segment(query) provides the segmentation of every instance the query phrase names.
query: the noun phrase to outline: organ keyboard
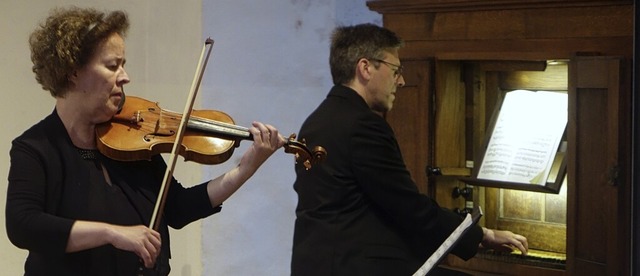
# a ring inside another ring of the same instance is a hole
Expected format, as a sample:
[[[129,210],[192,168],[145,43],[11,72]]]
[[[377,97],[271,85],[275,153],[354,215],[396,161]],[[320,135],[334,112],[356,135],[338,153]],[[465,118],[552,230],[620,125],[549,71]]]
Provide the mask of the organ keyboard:
[[[566,261],[566,255],[561,253],[552,252],[536,250],[530,250],[526,256],[522,255],[518,250],[510,253],[506,252],[488,251],[481,251],[476,254],[475,258],[483,259],[508,263],[528,265],[556,269],[565,269]]]

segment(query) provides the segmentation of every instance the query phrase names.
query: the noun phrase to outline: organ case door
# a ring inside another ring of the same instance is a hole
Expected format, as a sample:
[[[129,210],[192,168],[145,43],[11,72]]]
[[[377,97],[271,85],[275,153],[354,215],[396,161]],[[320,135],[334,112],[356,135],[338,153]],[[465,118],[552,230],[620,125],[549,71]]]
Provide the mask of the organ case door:
[[[569,177],[573,185],[569,185],[568,211],[570,215],[567,226],[571,231],[567,238],[568,275],[628,275],[628,268],[621,264],[627,264],[630,250],[630,178],[629,174],[630,160],[630,110],[631,99],[628,93],[629,72],[622,60],[615,58],[593,57],[591,58],[576,58],[571,62],[570,71],[569,116],[569,138],[568,161]]]

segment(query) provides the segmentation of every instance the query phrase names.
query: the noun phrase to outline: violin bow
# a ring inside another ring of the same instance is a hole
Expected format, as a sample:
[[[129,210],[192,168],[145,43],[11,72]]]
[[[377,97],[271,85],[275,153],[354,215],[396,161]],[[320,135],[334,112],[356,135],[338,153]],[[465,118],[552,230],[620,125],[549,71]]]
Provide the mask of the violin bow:
[[[173,173],[179,154],[180,149],[188,121],[195,101],[195,97],[198,91],[212,48],[214,42],[211,38],[207,38],[204,44],[196,72],[192,83],[191,88],[183,114],[170,155],[165,173],[163,182],[161,187],[159,193],[150,222],[149,227],[157,231],[159,228],[168,191],[171,184]]]

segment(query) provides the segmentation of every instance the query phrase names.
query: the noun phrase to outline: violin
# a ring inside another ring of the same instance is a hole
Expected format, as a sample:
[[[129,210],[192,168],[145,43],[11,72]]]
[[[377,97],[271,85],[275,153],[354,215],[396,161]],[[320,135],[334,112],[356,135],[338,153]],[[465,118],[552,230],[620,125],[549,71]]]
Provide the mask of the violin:
[[[126,96],[119,112],[109,121],[96,126],[97,142],[97,147],[100,152],[111,159],[123,161],[150,160],[153,155],[171,152],[182,118],[182,114],[162,109],[156,102],[133,96]],[[253,136],[247,128],[235,125],[233,119],[224,112],[212,110],[192,110],[188,120],[179,153],[186,160],[208,165],[222,163],[228,160],[239,145],[241,140],[253,140]],[[326,152],[324,148],[317,145],[313,150],[309,150],[304,139],[300,142],[296,140],[296,134],[291,134],[284,146],[284,151],[294,155],[296,163],[301,162],[307,169],[326,158]]]
[[[242,140],[253,140],[252,134],[246,128],[235,125],[232,118],[221,111],[193,110],[196,95],[213,46],[213,40],[209,37],[204,44],[189,95],[183,113],[179,113],[163,110],[157,103],[136,97],[123,97],[120,103],[119,110],[109,121],[96,126],[97,148],[101,153],[110,158],[123,161],[150,160],[152,156],[161,153],[171,153],[149,224],[149,228],[158,231],[161,225],[161,219],[178,155],[183,156],[186,162],[190,160],[204,164],[217,164],[227,161]],[[320,146],[316,146],[312,152],[306,146],[304,139],[299,143],[295,138],[295,134],[291,134],[284,146],[285,152],[294,154],[296,163],[301,161],[307,170],[313,164],[322,161],[326,156],[326,151]],[[144,275],[144,266],[141,261],[137,275]]]

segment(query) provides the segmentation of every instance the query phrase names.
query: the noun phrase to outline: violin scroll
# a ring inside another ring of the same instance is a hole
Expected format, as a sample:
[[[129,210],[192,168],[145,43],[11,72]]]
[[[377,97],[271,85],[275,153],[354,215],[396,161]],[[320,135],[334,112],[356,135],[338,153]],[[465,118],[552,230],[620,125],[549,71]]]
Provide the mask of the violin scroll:
[[[326,158],[327,152],[323,147],[319,146],[314,147],[313,151],[309,150],[306,145],[306,141],[302,138],[302,142],[296,140],[296,134],[291,134],[288,139],[287,143],[283,146],[286,153],[294,154],[296,163],[301,162],[307,170],[311,168],[312,164],[316,164],[322,161]]]

